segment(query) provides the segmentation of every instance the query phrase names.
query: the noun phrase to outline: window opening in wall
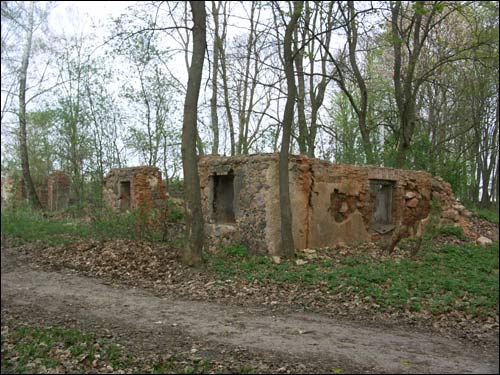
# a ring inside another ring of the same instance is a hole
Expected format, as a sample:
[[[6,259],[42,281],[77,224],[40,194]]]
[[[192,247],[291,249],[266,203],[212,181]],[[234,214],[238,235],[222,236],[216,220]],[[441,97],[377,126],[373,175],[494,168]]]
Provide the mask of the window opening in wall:
[[[371,195],[374,200],[373,203],[373,211],[371,221],[371,228],[379,233],[383,234],[392,230],[395,226],[392,219],[393,198],[394,182],[387,180],[370,180],[370,185]]]
[[[229,174],[227,175],[216,175],[212,176],[213,180],[213,216],[216,223],[234,223],[235,219],[233,202],[234,200],[234,175]]]
[[[335,221],[339,223],[344,221],[346,218],[346,213],[348,209],[347,202],[347,197],[345,193],[340,193],[338,189],[334,189],[334,192],[330,196],[330,205],[329,210]]]
[[[120,184],[120,209],[121,211],[125,211],[130,209],[130,205],[131,191],[130,181],[121,181]]]

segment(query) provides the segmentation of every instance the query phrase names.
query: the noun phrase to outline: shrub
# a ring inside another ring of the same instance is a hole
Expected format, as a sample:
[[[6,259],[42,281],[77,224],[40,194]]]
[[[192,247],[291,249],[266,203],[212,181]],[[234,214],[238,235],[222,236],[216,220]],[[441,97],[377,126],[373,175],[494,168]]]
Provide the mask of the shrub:
[[[444,225],[439,227],[438,232],[440,235],[449,236],[454,236],[458,238],[459,239],[465,239],[465,235],[464,235],[462,227],[458,226],[448,225]]]
[[[234,245],[227,246],[223,249],[224,253],[229,256],[239,257],[242,258],[248,256],[248,251],[247,247],[241,244],[232,244]]]

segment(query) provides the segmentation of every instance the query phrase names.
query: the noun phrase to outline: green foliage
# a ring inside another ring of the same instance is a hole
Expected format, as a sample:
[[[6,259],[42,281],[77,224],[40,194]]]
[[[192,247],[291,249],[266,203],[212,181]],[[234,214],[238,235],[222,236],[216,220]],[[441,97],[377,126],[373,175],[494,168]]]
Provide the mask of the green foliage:
[[[274,284],[298,284],[302,287],[326,288],[331,293],[340,294],[349,300],[361,300],[370,302],[374,309],[388,312],[408,309],[412,311],[427,311],[438,314],[454,310],[464,311],[475,316],[480,315],[496,314],[498,302],[498,244],[483,248],[471,243],[463,245],[437,245],[430,241],[426,241],[416,259],[390,259],[381,261],[375,260],[364,254],[358,254],[341,257],[334,262],[328,258],[297,266],[296,262],[283,260],[279,265],[271,262],[269,258],[262,256],[251,256],[239,251],[237,246],[213,256],[208,256],[207,263],[210,269],[222,279],[240,278],[246,280]],[[454,227],[444,227],[441,233],[462,237],[462,232]]]
[[[161,360],[159,356],[144,358],[129,353],[123,346],[114,343],[110,340],[99,337],[95,334],[61,327],[41,327],[27,324],[13,326],[9,323],[9,329],[5,330],[2,321],[2,373],[53,373],[60,369],[61,361],[65,361],[72,366],[66,369],[71,373],[91,373],[96,371],[92,364],[96,359],[101,367],[111,366],[114,372],[133,373],[145,373],[150,372],[155,374],[168,373],[182,373],[186,374],[199,373],[209,373],[212,363],[204,359],[200,360],[173,356],[166,360]]]
[[[182,191],[184,187],[184,181],[178,178],[174,178],[169,180],[169,188],[173,190],[178,190]]]
[[[338,163],[361,164],[365,163],[365,153],[362,146],[360,133],[357,124],[357,118],[355,113],[351,106],[347,97],[343,92],[338,92],[332,98],[332,107],[330,114],[333,123],[338,130],[338,136],[336,140],[335,148],[333,157]]]
[[[235,244],[225,247],[223,250],[226,255],[229,256],[242,258],[248,256],[248,251],[247,247],[241,244]]]
[[[25,241],[34,241],[38,240],[52,244],[68,243],[79,237],[88,238],[91,234],[91,227],[73,221],[46,217],[40,211],[32,210],[29,206],[16,209],[3,209],[1,215],[1,230],[2,236],[7,235],[19,238]]]
[[[180,209],[174,208],[170,211],[169,216],[170,221],[174,222],[178,222],[182,221],[184,217],[184,214]]]
[[[480,217],[494,223],[499,223],[499,214],[498,210],[494,209],[495,208],[489,209],[471,208],[470,210],[475,214]]]
[[[111,239],[118,238],[159,241],[163,240],[163,234],[160,228],[150,225],[148,220],[157,220],[152,214],[141,215],[139,209],[124,213],[116,212],[109,209],[95,210],[90,210],[91,216],[81,216],[80,208],[71,209],[67,212],[53,218],[52,214],[33,210],[29,206],[16,209],[3,209],[1,215],[1,234],[11,236],[27,242],[38,240],[50,244],[61,244],[70,243],[81,238]]]
[[[466,238],[463,232],[463,230],[461,226],[448,225],[444,225],[439,227],[439,234],[445,236],[453,236],[459,239],[464,239]]]

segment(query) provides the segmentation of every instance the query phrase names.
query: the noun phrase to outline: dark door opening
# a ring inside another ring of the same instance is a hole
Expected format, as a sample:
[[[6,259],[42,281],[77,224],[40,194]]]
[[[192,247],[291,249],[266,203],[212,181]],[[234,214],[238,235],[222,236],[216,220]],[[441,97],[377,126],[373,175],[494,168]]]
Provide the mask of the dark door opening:
[[[213,176],[213,217],[217,223],[234,223],[235,219],[233,203],[234,199],[234,176],[230,174],[228,175],[217,175]]]
[[[120,184],[120,209],[121,211],[125,211],[130,209],[130,205],[131,191],[130,181],[121,181]]]
[[[394,182],[386,180],[371,180],[370,183],[371,195],[374,200],[373,211],[371,221],[371,227],[378,232],[383,233],[393,230],[394,226],[392,221],[393,195]]]

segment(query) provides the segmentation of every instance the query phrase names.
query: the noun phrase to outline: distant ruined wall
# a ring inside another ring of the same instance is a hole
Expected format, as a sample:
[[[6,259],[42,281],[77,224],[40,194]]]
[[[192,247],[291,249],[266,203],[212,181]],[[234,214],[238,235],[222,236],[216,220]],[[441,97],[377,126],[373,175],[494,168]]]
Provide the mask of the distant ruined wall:
[[[433,177],[427,172],[402,170],[370,166],[357,166],[342,164],[335,164],[301,155],[291,155],[289,160],[290,190],[294,242],[297,249],[312,247],[326,247],[358,242],[376,241],[389,236],[398,225],[402,237],[420,236],[430,220],[433,197],[440,208],[442,224],[461,225],[467,233],[467,218],[470,214],[464,207],[456,203],[450,185],[438,177]],[[206,226],[207,243],[213,248],[233,243],[243,243],[254,253],[276,254],[280,247],[280,219],[278,157],[277,153],[257,155],[228,157],[208,156],[199,158],[200,181],[202,192],[202,205]],[[219,211],[228,212],[234,215],[220,215]]]
[[[71,181],[67,174],[61,171],[55,171],[47,176],[41,185],[35,185],[36,192],[42,207],[51,211],[62,210],[67,208],[69,203],[70,189]],[[23,178],[21,177],[17,178],[12,176],[2,178],[2,204],[18,204],[25,201],[27,197]]]
[[[166,197],[165,187],[162,178],[161,172],[157,167],[145,166],[138,167],[120,168],[111,170],[104,180],[103,193],[103,197],[106,203],[113,209],[117,211],[133,210],[141,207],[145,209],[161,207],[164,204]]]
[[[311,218],[309,226],[309,246],[314,247],[330,246],[341,243],[376,241],[384,235],[384,227],[391,230],[397,225],[401,225],[402,236],[415,236],[417,223],[429,215],[431,207],[431,184],[432,176],[426,172],[402,170],[369,166],[355,166],[343,164],[333,164],[318,160],[312,160],[313,186],[313,191],[311,203]],[[388,193],[387,223],[377,223],[374,214],[377,208],[378,193],[374,187],[377,183],[388,186]]]
[[[11,204],[15,195],[15,191],[16,179],[12,176],[1,177],[1,201],[2,205],[9,204]]]
[[[23,178],[15,176],[7,176],[1,178],[1,199],[2,205],[17,205],[25,201],[27,197]]]
[[[46,205],[48,210],[53,211],[62,210],[67,208],[69,203],[71,181],[68,175],[61,171],[56,171],[47,176],[46,194]],[[42,197],[42,203],[45,199],[45,197]],[[45,194],[41,191],[42,196]]]
[[[40,186],[35,187],[37,195],[41,204],[42,208],[47,209],[48,209],[48,188],[47,179],[45,179],[44,183]]]

